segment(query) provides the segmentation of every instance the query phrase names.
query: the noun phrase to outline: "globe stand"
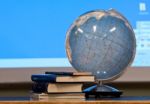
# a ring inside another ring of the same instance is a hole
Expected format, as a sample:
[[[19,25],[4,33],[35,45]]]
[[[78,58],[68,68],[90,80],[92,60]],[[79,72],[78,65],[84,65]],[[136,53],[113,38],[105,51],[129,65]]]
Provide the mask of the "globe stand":
[[[136,48],[136,41],[134,32],[132,28],[126,18],[115,10],[112,9],[107,11],[105,10],[96,10],[87,12],[82,15],[72,24],[67,32],[66,45],[66,50],[69,61],[74,68],[78,71],[84,72],[85,71],[91,72],[95,78],[99,79],[100,82],[97,83],[97,85],[91,87],[84,90],[86,97],[89,97],[90,95],[94,95],[94,97],[119,97],[123,93],[122,92],[112,87],[102,83],[104,80],[108,82],[108,81],[113,80],[122,75],[124,71],[125,70],[126,70],[128,66],[130,66],[135,56]]]
[[[102,82],[98,83],[96,84],[98,85],[92,86],[84,90],[86,97],[87,98],[95,97],[96,98],[106,98],[104,97],[109,98],[111,97],[116,98],[120,97],[120,94],[121,96],[123,92],[118,90],[118,89],[115,88],[107,85],[102,84]]]

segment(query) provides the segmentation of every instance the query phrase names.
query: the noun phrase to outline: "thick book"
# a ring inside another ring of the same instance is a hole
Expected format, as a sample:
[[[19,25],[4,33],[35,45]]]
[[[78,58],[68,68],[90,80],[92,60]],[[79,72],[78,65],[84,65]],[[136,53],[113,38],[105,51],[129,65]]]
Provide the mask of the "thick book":
[[[54,84],[51,83],[49,84],[48,84],[47,88],[47,92],[50,93],[61,93],[74,92],[82,92],[82,88],[83,84],[81,83],[69,83],[71,84],[65,83],[54,83],[56,84],[52,83]]]
[[[74,92],[72,93],[77,92],[75,93],[79,92],[82,92],[83,83],[34,83],[32,86],[32,91],[35,93],[44,93],[42,92],[49,93],[67,93]]]
[[[45,74],[53,74],[63,76],[89,76],[90,75],[91,77],[92,73],[90,72],[45,72]]]
[[[45,82],[49,83],[60,82],[94,82],[95,80],[94,76],[61,76],[53,74],[35,74],[31,76],[31,80],[35,82],[40,82],[38,83]]]
[[[29,96],[33,99],[71,99],[75,98],[76,100],[76,98],[80,99],[84,99],[85,98],[85,94],[83,93],[67,93],[53,94],[43,93],[39,94],[37,93],[33,93]]]
[[[32,86],[32,92],[36,93],[40,93],[47,92],[47,88],[48,84],[46,83],[33,83]]]

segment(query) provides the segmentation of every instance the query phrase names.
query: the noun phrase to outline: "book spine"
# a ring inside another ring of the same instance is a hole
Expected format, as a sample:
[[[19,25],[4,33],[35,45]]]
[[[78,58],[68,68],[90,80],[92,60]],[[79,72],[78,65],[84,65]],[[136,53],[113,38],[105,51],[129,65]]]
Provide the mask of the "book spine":
[[[48,84],[46,83],[35,83],[32,85],[32,89],[33,93],[40,93],[47,92],[47,88]]]
[[[49,83],[47,82],[52,83],[56,82],[56,78],[57,76],[53,74],[35,74],[31,76],[31,80],[38,83]]]
[[[73,76],[73,72],[45,72],[45,74],[53,74],[61,76]]]

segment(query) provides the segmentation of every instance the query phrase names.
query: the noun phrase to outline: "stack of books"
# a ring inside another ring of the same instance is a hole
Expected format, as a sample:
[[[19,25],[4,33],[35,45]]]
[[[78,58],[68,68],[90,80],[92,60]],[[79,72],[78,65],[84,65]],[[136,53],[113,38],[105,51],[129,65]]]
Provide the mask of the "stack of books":
[[[82,88],[84,83],[94,82],[95,80],[94,76],[89,72],[47,72],[44,74],[35,74],[31,76],[31,80],[34,82],[32,90],[31,98],[36,100],[45,99],[67,99],[71,98],[73,99],[77,98],[79,99],[83,99],[85,98],[85,94],[82,92]]]

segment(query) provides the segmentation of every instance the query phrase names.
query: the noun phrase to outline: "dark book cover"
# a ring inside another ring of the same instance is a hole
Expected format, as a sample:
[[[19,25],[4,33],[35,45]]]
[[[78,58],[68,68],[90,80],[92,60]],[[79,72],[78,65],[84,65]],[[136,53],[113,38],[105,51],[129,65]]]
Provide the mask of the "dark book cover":
[[[92,73],[90,72],[47,72],[49,71],[45,72],[45,74],[52,74],[60,76],[92,76]]]
[[[52,83],[56,82],[56,79],[57,75],[53,74],[34,74],[31,76],[31,80],[35,82],[44,83],[44,82],[46,83],[50,82],[48,83]]]
[[[66,91],[56,91],[57,89],[54,89],[54,91],[53,88],[51,87],[52,88],[47,87],[49,86],[49,83],[33,83],[32,86],[32,93],[40,93],[38,94],[42,93],[46,93],[57,94],[61,94],[74,93],[81,93],[82,92],[82,88],[79,89],[81,90],[77,92],[75,89],[72,89],[72,90],[68,92],[68,91],[66,93]],[[65,87],[63,83],[62,87]],[[68,88],[67,86],[66,90],[68,90]],[[58,88],[58,90],[60,90],[61,88],[60,89]],[[62,84],[61,82],[60,86]],[[80,84],[76,85],[78,86]],[[53,90],[52,92],[51,90],[52,90]],[[65,84],[66,84],[66,83],[65,82]],[[79,87],[77,87],[77,88],[78,88]]]
[[[62,76],[73,76],[73,72],[45,72],[45,74],[52,74]]]
[[[32,92],[35,93],[40,93],[47,92],[47,83],[33,83],[32,88]]]

